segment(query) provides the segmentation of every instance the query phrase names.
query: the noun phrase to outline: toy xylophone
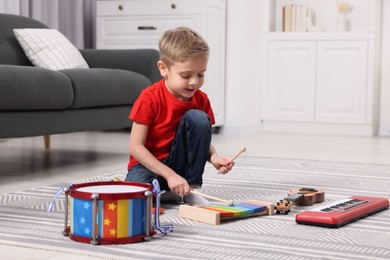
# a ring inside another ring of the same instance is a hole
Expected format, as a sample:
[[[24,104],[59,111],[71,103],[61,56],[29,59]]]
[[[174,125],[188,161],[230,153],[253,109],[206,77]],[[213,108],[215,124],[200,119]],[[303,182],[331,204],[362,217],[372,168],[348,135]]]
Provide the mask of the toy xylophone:
[[[296,215],[296,223],[301,224],[319,226],[326,227],[337,228],[370,215],[389,208],[389,201],[384,198],[353,196],[348,198],[344,199],[325,205],[320,208],[301,212]]]
[[[221,221],[238,218],[257,216],[264,215],[272,215],[274,210],[272,203],[254,200],[248,200],[244,202],[237,203],[233,206],[221,205],[199,206],[180,205],[179,209],[179,213],[180,217],[186,218],[209,224],[219,225]]]

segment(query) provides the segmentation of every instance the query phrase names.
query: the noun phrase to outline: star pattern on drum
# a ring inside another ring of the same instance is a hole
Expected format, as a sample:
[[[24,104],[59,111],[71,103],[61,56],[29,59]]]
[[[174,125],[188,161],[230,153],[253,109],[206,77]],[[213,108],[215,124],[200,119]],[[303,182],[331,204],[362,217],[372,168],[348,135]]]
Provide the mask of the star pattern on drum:
[[[89,210],[90,206],[91,205],[87,202],[84,202],[84,209]]]
[[[113,203],[111,203],[107,206],[109,206],[109,210],[115,211],[116,205]]]
[[[117,231],[115,229],[111,229],[110,231],[110,235],[115,236],[116,236]]]
[[[92,232],[92,205],[91,201],[84,200],[73,198],[72,197],[71,202],[71,203],[74,207],[70,214],[71,218],[71,223],[72,223],[76,224],[73,226],[72,232],[73,231],[75,235],[86,236],[90,236]]]
[[[106,218],[104,221],[104,225],[105,225],[109,226],[111,222],[109,218]]]

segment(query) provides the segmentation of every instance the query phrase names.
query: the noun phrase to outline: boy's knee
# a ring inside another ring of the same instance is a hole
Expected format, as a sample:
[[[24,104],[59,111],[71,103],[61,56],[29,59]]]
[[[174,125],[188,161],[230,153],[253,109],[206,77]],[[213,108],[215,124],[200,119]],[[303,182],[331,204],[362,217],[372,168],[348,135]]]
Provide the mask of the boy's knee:
[[[204,111],[192,109],[192,110],[187,111],[184,116],[184,118],[186,121],[191,123],[191,125],[195,125],[200,127],[204,127],[211,128],[210,120],[209,117]]]

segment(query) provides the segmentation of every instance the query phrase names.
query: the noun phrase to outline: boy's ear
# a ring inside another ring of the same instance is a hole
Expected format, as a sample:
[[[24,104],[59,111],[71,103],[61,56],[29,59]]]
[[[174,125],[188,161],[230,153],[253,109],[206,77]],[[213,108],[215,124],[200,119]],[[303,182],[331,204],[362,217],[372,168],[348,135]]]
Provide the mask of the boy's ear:
[[[168,72],[168,69],[164,62],[163,63],[160,59],[157,64],[159,70],[162,77],[166,77]]]

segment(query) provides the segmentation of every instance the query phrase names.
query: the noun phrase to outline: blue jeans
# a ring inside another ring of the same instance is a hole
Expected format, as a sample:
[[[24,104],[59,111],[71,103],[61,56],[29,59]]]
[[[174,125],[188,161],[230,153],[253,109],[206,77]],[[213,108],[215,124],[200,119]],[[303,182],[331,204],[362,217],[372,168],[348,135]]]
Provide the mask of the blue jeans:
[[[205,165],[209,157],[209,151],[212,135],[210,120],[207,114],[200,110],[189,110],[184,115],[179,124],[171,149],[170,153],[163,163],[172,169],[186,180],[190,186],[194,186],[201,187],[203,180],[202,178]],[[166,180],[160,176],[149,170],[141,164],[135,164],[128,172],[125,180],[129,181],[145,183],[152,183],[153,179],[157,179],[160,184],[161,190],[170,190]]]

